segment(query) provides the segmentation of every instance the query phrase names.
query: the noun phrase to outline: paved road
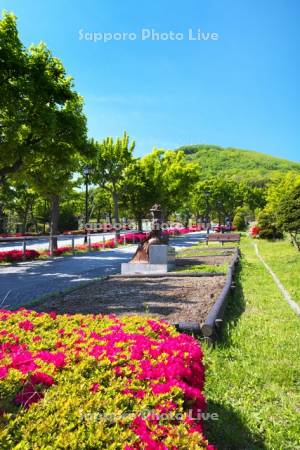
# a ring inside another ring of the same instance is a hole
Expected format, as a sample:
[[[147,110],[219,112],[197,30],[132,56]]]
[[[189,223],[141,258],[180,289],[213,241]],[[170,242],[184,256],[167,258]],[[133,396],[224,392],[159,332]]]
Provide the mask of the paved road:
[[[45,261],[35,261],[20,263],[13,266],[5,267],[0,267],[0,303],[2,308],[21,306],[33,300],[45,295],[62,291],[74,287],[80,283],[87,282],[101,276],[120,272],[121,263],[130,260],[137,246],[127,246],[111,250],[101,251],[66,257],[61,257]],[[202,233],[192,233],[190,234],[170,240],[170,244],[177,249],[193,245],[199,241]]]
[[[49,237],[40,237],[37,239],[27,240],[26,249],[33,249],[38,251],[40,250],[44,250],[49,248]],[[23,241],[14,242],[10,242],[9,240],[6,242],[0,242],[0,251],[18,250],[22,250]],[[107,233],[103,234],[90,234],[91,243],[98,242],[106,241],[115,237],[115,233]],[[58,247],[72,246],[72,238],[67,236],[58,236]],[[76,245],[80,245],[84,243],[84,236],[76,236],[74,239]]]

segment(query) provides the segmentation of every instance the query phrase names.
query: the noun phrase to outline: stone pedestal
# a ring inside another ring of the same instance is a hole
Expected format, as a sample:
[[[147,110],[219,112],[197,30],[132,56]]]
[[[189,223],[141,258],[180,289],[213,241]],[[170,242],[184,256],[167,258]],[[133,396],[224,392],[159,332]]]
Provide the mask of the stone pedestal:
[[[175,264],[175,249],[167,245],[150,245],[149,250],[149,262],[141,262],[135,263],[131,262],[127,263],[122,263],[121,270],[122,275],[144,274],[167,273]]]

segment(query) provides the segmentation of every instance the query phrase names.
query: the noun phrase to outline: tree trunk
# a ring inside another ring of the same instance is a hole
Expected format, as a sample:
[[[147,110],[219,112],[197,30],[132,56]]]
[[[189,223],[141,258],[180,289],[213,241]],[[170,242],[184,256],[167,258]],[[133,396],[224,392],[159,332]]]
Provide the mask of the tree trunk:
[[[1,205],[0,206],[0,233],[4,233],[8,230],[6,230],[7,224],[7,220],[6,215],[5,215]]]
[[[162,210],[162,216],[161,214],[162,219],[160,220],[162,220],[162,224],[166,223],[168,219],[168,211],[167,209],[163,207]]]
[[[43,223],[43,234],[46,234],[46,230],[47,218],[46,218],[48,215],[48,210],[47,203],[48,202],[44,201],[44,206]]]
[[[297,237],[297,233],[293,234],[295,233],[290,233],[291,239],[294,246],[299,252],[300,250],[300,239],[298,238]]]
[[[27,204],[25,210],[26,211],[24,211],[22,219],[22,233],[25,234],[27,230],[28,219],[28,215],[29,209]]]
[[[21,231],[22,234],[25,234],[26,230],[27,220],[27,215],[26,212],[23,216],[22,220]]]
[[[114,224],[116,231],[116,238],[118,238],[120,237],[119,220],[119,196],[117,192],[115,191],[113,191],[112,195],[113,199],[114,209],[114,218],[115,224]]]
[[[137,218],[138,227],[138,231],[141,232],[143,232],[142,218]]]
[[[59,196],[57,195],[53,195],[51,199],[51,208],[50,229],[50,254],[52,255],[53,251],[57,249],[57,239],[56,235],[57,235],[59,231],[58,229],[59,209]]]

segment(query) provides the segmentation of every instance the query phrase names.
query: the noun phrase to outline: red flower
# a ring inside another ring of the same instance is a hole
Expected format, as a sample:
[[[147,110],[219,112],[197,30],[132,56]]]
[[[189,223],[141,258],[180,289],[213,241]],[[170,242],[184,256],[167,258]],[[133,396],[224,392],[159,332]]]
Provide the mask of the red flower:
[[[15,399],[15,403],[18,405],[22,405],[26,407],[30,407],[30,404],[35,403],[42,399],[44,396],[44,394],[35,390],[34,387],[29,384],[28,384],[16,395]]]
[[[94,393],[95,393],[99,391],[100,385],[97,383],[95,383],[91,386],[90,391]]]
[[[54,383],[54,379],[49,375],[43,372],[37,372],[33,374],[32,374],[30,378],[30,381],[33,385],[42,384],[46,386],[52,386]]]

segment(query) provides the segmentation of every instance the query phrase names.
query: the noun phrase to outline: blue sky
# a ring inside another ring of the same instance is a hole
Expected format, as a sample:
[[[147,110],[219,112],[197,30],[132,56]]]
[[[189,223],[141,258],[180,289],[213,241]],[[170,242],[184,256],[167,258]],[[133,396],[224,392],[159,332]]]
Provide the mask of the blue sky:
[[[17,16],[21,39],[27,45],[44,41],[56,56],[62,59],[68,73],[74,77],[76,89],[85,97],[85,111],[88,117],[89,135],[101,140],[108,135],[119,136],[125,129],[137,141],[136,155],[146,154],[155,146],[161,148],[174,148],[186,144],[207,143],[255,150],[294,160],[299,162],[300,114],[299,72],[300,64],[299,39],[300,5],[299,0],[139,0],[0,0],[0,7],[14,12]],[[79,30],[83,33],[136,33],[136,40],[96,42],[80,38]],[[183,40],[141,40],[141,29],[153,29],[157,32],[177,32],[183,34]],[[218,40],[192,41],[188,39],[188,29],[193,29],[193,38],[198,29],[205,33],[218,33]]]

